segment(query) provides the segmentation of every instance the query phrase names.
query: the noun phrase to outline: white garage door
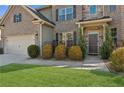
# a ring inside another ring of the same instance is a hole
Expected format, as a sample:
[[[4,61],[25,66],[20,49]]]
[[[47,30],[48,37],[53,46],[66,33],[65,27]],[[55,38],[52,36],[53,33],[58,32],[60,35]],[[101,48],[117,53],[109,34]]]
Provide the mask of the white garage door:
[[[6,41],[5,42],[5,53],[12,54],[16,54],[27,55],[27,47],[32,44],[35,44],[35,40],[34,35],[23,35],[19,36],[11,36],[7,37]]]

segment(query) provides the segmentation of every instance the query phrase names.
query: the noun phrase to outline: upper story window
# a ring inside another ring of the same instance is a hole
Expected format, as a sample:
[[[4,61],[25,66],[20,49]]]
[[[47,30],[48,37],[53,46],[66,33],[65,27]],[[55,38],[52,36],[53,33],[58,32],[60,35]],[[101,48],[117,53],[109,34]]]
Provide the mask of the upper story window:
[[[58,19],[59,21],[72,20],[73,18],[73,7],[70,7],[66,8],[62,8],[58,10]]]
[[[14,17],[14,23],[21,22],[22,18],[22,16],[20,12],[19,14],[15,14]]]
[[[110,7],[110,12],[114,12],[116,9],[116,5],[112,5],[108,6]]]
[[[97,6],[95,5],[90,5],[89,8],[89,13],[92,14],[96,14],[97,10]]]

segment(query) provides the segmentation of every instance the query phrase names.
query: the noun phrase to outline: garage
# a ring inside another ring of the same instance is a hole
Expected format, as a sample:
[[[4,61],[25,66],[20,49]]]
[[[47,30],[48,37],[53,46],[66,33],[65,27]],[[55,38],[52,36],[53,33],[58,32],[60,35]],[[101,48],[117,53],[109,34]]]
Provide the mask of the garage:
[[[4,49],[5,53],[10,54],[14,54],[27,55],[25,56],[29,55],[27,53],[27,47],[32,44],[35,44],[35,39],[34,35],[22,35],[20,36],[8,36],[5,41],[5,44]]]

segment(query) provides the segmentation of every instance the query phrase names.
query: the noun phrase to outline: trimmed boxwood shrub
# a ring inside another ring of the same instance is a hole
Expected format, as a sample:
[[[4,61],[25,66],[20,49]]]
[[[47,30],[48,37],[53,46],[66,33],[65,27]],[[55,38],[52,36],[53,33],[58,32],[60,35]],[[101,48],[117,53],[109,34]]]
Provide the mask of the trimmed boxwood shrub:
[[[46,44],[43,46],[42,55],[44,59],[48,59],[52,57],[53,49],[51,44]]]
[[[30,45],[27,50],[28,51],[28,55],[32,58],[35,58],[39,56],[40,52],[40,48],[36,45]]]
[[[82,51],[80,47],[81,46],[76,45],[74,46],[73,46],[69,49],[68,56],[70,59],[75,60],[81,60],[82,58]]]
[[[116,71],[122,72],[123,70],[124,72],[124,47],[120,47],[122,48],[119,48],[113,51],[111,57],[110,56],[111,63],[110,64],[112,68]]]
[[[65,58],[66,56],[66,50],[65,45],[61,44],[59,44],[55,49],[55,55],[54,55],[57,60],[61,60]]]

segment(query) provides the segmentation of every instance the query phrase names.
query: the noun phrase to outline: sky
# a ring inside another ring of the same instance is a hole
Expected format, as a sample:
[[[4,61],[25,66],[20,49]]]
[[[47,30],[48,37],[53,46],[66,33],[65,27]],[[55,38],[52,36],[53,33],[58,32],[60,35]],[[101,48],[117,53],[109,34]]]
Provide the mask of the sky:
[[[3,16],[7,9],[8,9],[8,5],[0,5],[0,16]],[[41,5],[29,5],[33,8],[37,8],[41,7]]]

